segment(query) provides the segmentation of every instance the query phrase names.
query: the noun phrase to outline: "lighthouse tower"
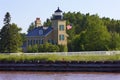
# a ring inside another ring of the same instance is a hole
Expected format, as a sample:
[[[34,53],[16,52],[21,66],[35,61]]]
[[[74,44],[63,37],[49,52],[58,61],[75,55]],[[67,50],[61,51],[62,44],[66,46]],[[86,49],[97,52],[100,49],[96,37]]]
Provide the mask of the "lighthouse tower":
[[[61,10],[59,8],[58,6],[58,8],[54,13],[51,20],[52,21],[53,35],[57,44],[60,45],[67,45],[67,40],[66,27],[66,20],[63,19],[63,14]]]

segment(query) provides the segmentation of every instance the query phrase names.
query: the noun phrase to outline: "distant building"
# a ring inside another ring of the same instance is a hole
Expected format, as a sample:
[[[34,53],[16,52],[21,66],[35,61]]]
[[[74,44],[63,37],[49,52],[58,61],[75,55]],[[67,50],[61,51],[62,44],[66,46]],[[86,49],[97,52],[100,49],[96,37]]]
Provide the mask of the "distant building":
[[[25,45],[24,44],[24,49],[26,49],[29,45],[42,44],[46,43],[46,42],[54,44],[63,45],[67,45],[67,36],[68,36],[66,32],[66,20],[63,19],[63,14],[61,10],[59,8],[58,6],[58,8],[54,13],[52,16],[51,20],[52,22],[52,26],[45,27],[41,25],[41,21],[40,18],[36,18],[35,25],[36,26],[33,30],[29,31],[27,35],[26,36],[27,39]]]

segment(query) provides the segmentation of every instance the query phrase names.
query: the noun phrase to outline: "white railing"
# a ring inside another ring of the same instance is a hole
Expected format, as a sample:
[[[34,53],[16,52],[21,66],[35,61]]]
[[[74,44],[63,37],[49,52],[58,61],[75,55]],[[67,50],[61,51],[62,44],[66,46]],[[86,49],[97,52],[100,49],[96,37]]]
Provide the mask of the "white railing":
[[[22,53],[24,54],[29,55],[33,55],[44,54],[42,55],[47,54],[52,54],[65,55],[109,55],[120,54],[120,51],[84,51],[82,52],[45,52],[41,53],[43,52],[39,53]]]

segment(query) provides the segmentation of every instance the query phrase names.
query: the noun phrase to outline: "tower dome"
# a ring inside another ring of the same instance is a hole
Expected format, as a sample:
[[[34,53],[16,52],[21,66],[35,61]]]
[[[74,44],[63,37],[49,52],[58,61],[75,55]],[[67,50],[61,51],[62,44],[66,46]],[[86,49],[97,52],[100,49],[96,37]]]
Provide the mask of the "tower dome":
[[[55,13],[57,12],[61,12],[63,11],[59,9],[59,6],[58,8],[55,12]]]
[[[53,20],[59,20],[63,19],[62,9],[61,11],[59,8],[58,6],[58,8],[54,13],[52,17]]]

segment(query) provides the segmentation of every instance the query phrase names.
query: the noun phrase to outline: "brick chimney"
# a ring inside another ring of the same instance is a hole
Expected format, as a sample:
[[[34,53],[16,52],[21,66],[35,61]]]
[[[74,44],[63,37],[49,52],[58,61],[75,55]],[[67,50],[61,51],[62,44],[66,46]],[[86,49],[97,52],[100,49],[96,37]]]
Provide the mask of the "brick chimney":
[[[35,22],[35,26],[38,27],[42,26],[41,23],[41,22],[40,18],[36,18]]]

